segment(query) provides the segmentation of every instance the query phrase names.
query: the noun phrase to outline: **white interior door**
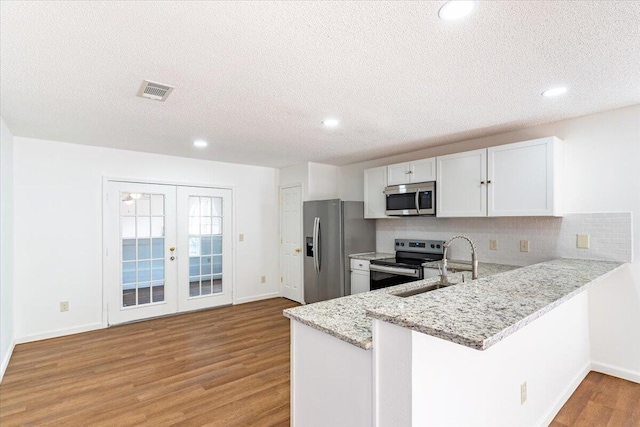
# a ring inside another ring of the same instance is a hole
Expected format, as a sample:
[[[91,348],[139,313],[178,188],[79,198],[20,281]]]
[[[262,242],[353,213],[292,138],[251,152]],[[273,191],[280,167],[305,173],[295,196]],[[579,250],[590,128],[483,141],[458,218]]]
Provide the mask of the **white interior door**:
[[[281,188],[280,193],[281,209],[281,289],[283,297],[302,303],[304,303],[303,299],[302,278],[302,249],[303,251],[301,221],[302,217],[301,194],[301,186]]]
[[[104,236],[105,248],[105,291],[109,325],[175,313],[177,308],[176,287],[177,269],[172,249],[176,244],[176,188],[171,186],[117,182],[108,182],[105,201]]]
[[[232,304],[233,267],[232,250],[232,190],[189,187],[179,187],[177,193],[178,247],[180,251],[177,255],[178,267],[178,311],[187,311]]]

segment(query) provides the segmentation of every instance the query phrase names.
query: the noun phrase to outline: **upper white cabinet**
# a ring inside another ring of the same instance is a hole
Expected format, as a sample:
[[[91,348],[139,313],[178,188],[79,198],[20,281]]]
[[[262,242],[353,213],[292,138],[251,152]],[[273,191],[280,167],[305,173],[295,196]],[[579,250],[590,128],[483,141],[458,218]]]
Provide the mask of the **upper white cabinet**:
[[[396,164],[387,166],[388,175],[387,180],[387,185],[397,185],[432,181],[436,180],[436,158],[430,158],[409,162]]]
[[[562,143],[556,136],[444,156],[437,157],[437,166],[436,195],[437,199],[436,210],[438,217],[524,216],[562,216],[560,193]]]
[[[486,183],[487,149],[472,151],[437,157],[436,204],[436,216],[441,217],[478,217],[487,215],[487,188]]]
[[[387,218],[385,213],[386,209],[386,197],[384,193],[384,190],[387,184],[387,166],[375,167],[377,168],[366,169],[364,172],[364,218]]]
[[[562,143],[556,136],[528,141],[488,148],[487,153],[487,191],[488,201],[487,210],[488,216],[562,216],[561,189]]]

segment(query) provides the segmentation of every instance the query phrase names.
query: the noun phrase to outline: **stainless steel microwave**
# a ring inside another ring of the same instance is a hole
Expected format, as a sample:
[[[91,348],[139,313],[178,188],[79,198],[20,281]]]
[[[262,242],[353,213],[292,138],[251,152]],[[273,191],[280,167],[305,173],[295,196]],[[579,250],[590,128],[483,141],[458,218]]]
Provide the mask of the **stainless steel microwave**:
[[[421,183],[409,184],[390,186],[386,187],[384,193],[386,197],[386,215],[391,216],[435,216],[436,212],[435,199],[435,182],[425,182]]]

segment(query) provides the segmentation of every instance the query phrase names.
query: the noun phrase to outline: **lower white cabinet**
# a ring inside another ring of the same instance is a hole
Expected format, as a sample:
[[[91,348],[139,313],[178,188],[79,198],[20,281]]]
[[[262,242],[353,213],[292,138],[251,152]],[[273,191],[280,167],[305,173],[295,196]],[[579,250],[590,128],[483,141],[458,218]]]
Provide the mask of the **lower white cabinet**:
[[[356,259],[351,259],[351,295],[370,291],[370,280],[369,261]]]
[[[367,169],[364,172],[364,217],[369,219],[382,218],[387,218],[386,212],[386,197],[384,193],[384,190],[387,185],[387,167],[385,166]]]

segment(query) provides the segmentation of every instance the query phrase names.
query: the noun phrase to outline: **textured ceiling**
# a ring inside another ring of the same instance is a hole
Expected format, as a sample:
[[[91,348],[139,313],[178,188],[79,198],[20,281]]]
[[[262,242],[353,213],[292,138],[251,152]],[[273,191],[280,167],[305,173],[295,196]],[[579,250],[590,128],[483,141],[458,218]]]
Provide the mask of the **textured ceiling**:
[[[2,1],[0,45],[1,115],[15,135],[205,159],[279,167],[309,161],[341,165],[634,104],[640,103],[640,2],[539,1],[480,2],[474,14],[461,21],[444,22],[436,14],[443,1],[423,2],[22,2]],[[149,101],[135,96],[143,78],[176,86],[166,102]],[[569,86],[569,94],[556,98],[540,97],[541,91],[560,84]],[[341,119],[340,128],[325,130],[320,121],[329,116]],[[210,141],[210,147],[200,151],[191,145],[196,137]]]

